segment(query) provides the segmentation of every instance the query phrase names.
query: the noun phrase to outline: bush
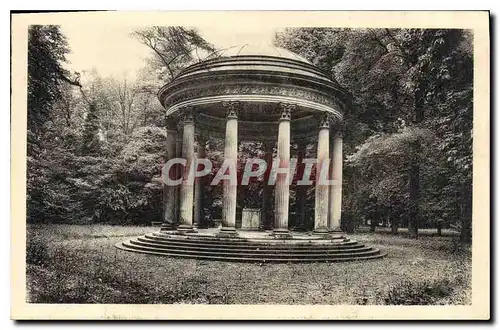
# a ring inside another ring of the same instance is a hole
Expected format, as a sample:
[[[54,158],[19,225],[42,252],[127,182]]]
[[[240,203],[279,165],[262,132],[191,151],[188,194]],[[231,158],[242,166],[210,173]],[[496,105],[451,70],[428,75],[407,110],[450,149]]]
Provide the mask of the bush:
[[[26,256],[26,260],[27,264],[36,265],[41,266],[45,264],[49,257],[48,248],[47,242],[39,236],[33,235],[27,235]]]
[[[453,290],[452,283],[446,279],[433,282],[426,281],[420,282],[413,282],[406,280],[399,283],[391,288],[384,300],[385,305],[428,305],[439,304],[438,301],[443,298],[449,296]]]

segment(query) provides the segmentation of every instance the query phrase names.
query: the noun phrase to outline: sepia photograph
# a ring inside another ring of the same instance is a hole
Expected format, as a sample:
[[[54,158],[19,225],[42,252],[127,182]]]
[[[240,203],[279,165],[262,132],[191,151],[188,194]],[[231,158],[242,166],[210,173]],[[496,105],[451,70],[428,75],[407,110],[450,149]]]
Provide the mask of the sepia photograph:
[[[246,12],[101,12],[12,14],[12,66],[12,218],[12,286],[12,319],[490,319],[489,140],[489,12]]]

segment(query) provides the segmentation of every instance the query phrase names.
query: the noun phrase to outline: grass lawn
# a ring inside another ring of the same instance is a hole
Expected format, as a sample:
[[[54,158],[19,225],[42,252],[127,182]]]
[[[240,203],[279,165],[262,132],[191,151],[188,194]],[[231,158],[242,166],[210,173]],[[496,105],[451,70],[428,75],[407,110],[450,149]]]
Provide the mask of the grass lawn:
[[[393,236],[386,232],[351,234],[351,238],[378,248],[388,253],[384,259],[361,262],[296,264],[252,264],[167,258],[123,251],[115,248],[114,244],[131,237],[159,230],[152,227],[130,227],[99,225],[29,225],[28,232],[29,245],[27,272],[28,301],[35,303],[195,303],[228,304],[471,304],[471,250],[469,245],[460,245],[456,235],[437,236],[425,235],[416,240],[407,239],[405,235]]]

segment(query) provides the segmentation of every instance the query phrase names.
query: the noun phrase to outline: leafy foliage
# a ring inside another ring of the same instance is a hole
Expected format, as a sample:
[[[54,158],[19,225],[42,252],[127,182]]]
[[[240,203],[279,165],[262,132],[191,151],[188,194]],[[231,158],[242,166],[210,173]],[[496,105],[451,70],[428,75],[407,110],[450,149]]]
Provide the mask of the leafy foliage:
[[[67,41],[60,31],[58,26],[51,25],[41,26],[39,25],[29,26],[28,35],[29,40],[28,43],[28,130],[34,134],[39,134],[40,130],[44,123],[48,118],[52,107],[62,96],[62,77],[66,73],[61,64],[66,61],[66,55],[68,51]]]
[[[416,234],[418,227],[432,227],[438,224],[461,229],[463,240],[470,240],[472,193],[472,35],[465,30],[411,29],[359,29],[301,28],[287,29],[276,35],[275,43],[303,55],[352,93],[352,99],[345,117],[344,151],[345,155],[343,213],[346,228],[370,222],[373,227],[391,222],[395,233],[398,226],[410,225],[410,234]],[[72,84],[62,66],[69,47],[57,26],[35,26],[30,28],[29,50],[28,127],[29,141],[37,141],[28,156],[28,219],[33,222],[76,222],[143,223],[160,219],[162,192],[159,176],[164,155],[165,123],[163,110],[156,97],[157,87],[174,77],[185,66],[215,54],[215,48],[194,29],[178,27],[148,27],[132,34],[153,52],[151,59],[135,80],[101,77],[95,72],[82,72]],[[237,204],[258,207],[262,198],[263,181],[261,177],[239,191]],[[206,201],[214,218],[219,216],[221,186],[205,188]],[[248,157],[262,156],[262,148],[256,143],[240,143],[239,173]],[[210,141],[207,147],[216,172],[222,163],[221,141]],[[314,200],[314,187],[308,187],[306,192],[308,209]],[[295,190],[291,189],[291,211],[295,213]],[[307,157],[314,157],[314,148],[308,148]]]
[[[162,187],[160,177],[165,155],[164,147],[166,136],[164,112],[155,94],[160,83],[157,73],[172,70],[179,70],[194,58],[188,53],[197,47],[204,50],[210,50],[212,46],[191,29],[154,27],[137,32],[136,36],[148,39],[160,53],[153,52],[157,60],[170,60],[170,67],[166,68],[164,62],[151,63],[140,72],[135,80],[130,80],[125,76],[118,79],[114,77],[101,77],[94,71],[78,73],[75,81],[65,78],[67,74],[62,68],[65,53],[69,50],[64,37],[56,26],[31,27],[29,46],[30,86],[29,95],[33,100],[30,110],[34,115],[42,113],[30,121],[37,130],[32,134],[38,141],[36,155],[28,155],[28,221],[47,223],[85,223],[142,224],[161,219]]]
[[[467,30],[413,29],[366,29],[292,28],[277,34],[275,38],[276,44],[301,54],[328,73],[353,95],[350,111],[345,114],[345,150],[348,159],[344,182],[345,192],[343,215],[363,221],[386,213],[392,222],[407,220],[411,236],[416,237],[418,227],[429,226],[439,221],[462,228],[462,240],[470,239],[471,200],[472,110],[472,36]]]
[[[453,283],[447,280],[442,280],[435,283],[423,282],[417,283],[406,280],[393,287],[388,293],[383,302],[387,305],[434,305],[441,299],[450,295],[453,290]]]
[[[153,51],[154,56],[150,60],[151,66],[156,69],[160,79],[167,81],[173,79],[180,70],[190,64],[198,60],[199,61],[202,55],[204,59],[214,54],[215,50],[214,46],[201,37],[196,29],[191,29],[183,27],[174,27],[154,26],[135,31],[133,34],[139,41]]]

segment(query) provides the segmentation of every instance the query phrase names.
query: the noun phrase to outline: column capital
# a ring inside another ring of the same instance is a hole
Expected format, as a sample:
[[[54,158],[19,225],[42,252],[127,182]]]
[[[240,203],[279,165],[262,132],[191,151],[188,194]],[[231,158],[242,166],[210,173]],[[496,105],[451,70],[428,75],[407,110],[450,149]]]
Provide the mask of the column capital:
[[[339,137],[342,138],[344,134],[345,130],[345,125],[339,121],[337,120],[336,122],[335,120],[332,126],[332,130],[333,132],[332,137],[335,138]]]
[[[183,127],[182,118],[179,118],[179,119],[176,123],[177,138],[178,139],[182,140]]]
[[[182,124],[194,123],[194,108],[190,106],[186,107],[181,108],[181,113],[180,117]]]
[[[335,130],[334,132],[333,130],[332,138],[343,138],[343,130]]]
[[[292,112],[296,107],[296,104],[290,103],[279,103],[279,108],[281,112],[280,117],[280,121],[285,120],[286,120],[290,121]]]
[[[176,130],[177,128],[177,120],[175,118],[171,117],[166,117],[166,127],[167,131],[170,130]]]
[[[167,134],[172,134],[176,137],[174,138],[177,139],[177,130],[173,129],[171,129],[167,128],[166,130]]]
[[[324,128],[330,129],[330,127],[332,124],[332,115],[329,113],[325,112],[321,114],[319,114],[317,115],[318,125],[319,129]]]
[[[237,119],[238,117],[238,113],[241,108],[241,102],[237,101],[223,101],[222,104],[223,107],[226,111],[226,117],[227,119],[232,118]]]

